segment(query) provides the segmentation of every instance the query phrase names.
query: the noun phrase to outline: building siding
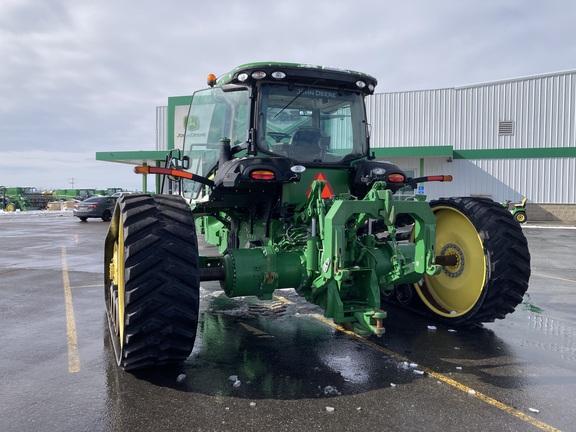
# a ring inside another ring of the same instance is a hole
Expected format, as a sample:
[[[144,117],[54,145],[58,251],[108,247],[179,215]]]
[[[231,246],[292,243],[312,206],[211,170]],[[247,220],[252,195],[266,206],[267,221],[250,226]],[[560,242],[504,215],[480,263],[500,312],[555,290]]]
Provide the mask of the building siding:
[[[514,159],[455,160],[449,163],[443,158],[426,158],[423,163],[424,171],[420,171],[420,158],[389,158],[390,161],[405,170],[415,171],[415,176],[440,174],[453,176],[454,180],[450,183],[426,183],[424,193],[431,199],[454,196],[486,196],[500,202],[507,200],[519,201],[526,196],[531,203],[550,204],[576,204],[576,182],[573,177],[576,170],[576,158]]]
[[[367,107],[368,121],[372,126],[372,142],[374,147],[395,147],[436,146],[450,144],[453,140],[452,136],[453,122],[450,116],[452,111],[453,99],[453,89],[441,89],[413,92],[402,92],[377,94],[367,99]]]
[[[372,126],[371,145],[375,148],[387,148],[450,145],[454,151],[483,150],[576,149],[576,70],[510,80],[444,89],[375,94],[367,99],[367,117]],[[418,157],[389,159],[403,168],[424,167],[424,174],[452,174],[456,180],[449,184],[429,183],[425,185],[425,193],[431,197],[450,196],[485,195],[499,201],[507,199],[517,201],[526,196],[530,202],[546,204],[576,204],[575,157],[510,158],[488,158],[482,159],[452,159],[444,157],[428,157],[421,163]],[[512,122],[512,134],[499,135],[499,125],[501,121]]]
[[[576,143],[574,131],[574,118],[576,98],[574,82],[574,73],[563,75],[546,76],[518,81],[480,85],[476,87],[455,88],[454,116],[457,127],[453,144],[456,150],[575,147]],[[514,134],[505,136],[498,136],[498,126],[500,121],[513,121]]]
[[[168,107],[166,106],[160,106],[156,108],[156,150],[168,150],[168,131],[167,133],[168,121],[167,117]]]

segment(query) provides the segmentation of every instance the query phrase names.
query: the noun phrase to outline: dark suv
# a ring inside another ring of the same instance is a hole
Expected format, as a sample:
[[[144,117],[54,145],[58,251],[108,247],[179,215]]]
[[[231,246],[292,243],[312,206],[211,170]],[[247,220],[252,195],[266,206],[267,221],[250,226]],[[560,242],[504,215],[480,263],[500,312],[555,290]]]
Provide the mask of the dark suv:
[[[104,222],[110,221],[116,204],[117,198],[108,196],[93,196],[74,205],[73,216],[77,217],[84,222],[89,218],[101,218]]]

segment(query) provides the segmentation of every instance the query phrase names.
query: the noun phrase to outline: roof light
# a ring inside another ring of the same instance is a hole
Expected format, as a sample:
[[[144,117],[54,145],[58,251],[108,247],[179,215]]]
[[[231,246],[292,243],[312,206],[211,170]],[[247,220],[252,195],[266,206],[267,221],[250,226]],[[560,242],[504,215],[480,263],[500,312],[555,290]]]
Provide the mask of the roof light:
[[[388,181],[392,183],[404,183],[405,181],[405,176],[401,174],[395,173],[388,175]]]
[[[272,72],[271,76],[276,79],[283,79],[287,76],[286,75],[284,72],[280,71],[275,71],[273,72]]]
[[[356,83],[356,84],[358,88],[362,89],[366,87],[366,83],[364,81],[360,80],[359,79]]]
[[[252,78],[257,80],[262,79],[266,77],[266,72],[262,71],[256,71],[251,74]]]
[[[250,177],[253,179],[258,180],[274,180],[275,178],[275,174],[273,171],[267,170],[255,170],[250,173]]]
[[[217,78],[214,74],[209,74],[207,78],[207,84],[211,87],[212,87],[216,84]]]
[[[295,173],[303,173],[305,170],[306,172],[306,167],[305,167],[301,165],[295,165],[291,167],[290,170]]]
[[[372,173],[377,176],[384,175],[386,173],[386,169],[382,167],[377,167],[373,169],[372,168]]]
[[[238,75],[238,80],[241,82],[245,82],[248,78],[248,74],[244,72]]]
[[[373,84],[369,84],[368,87],[369,91],[372,92],[373,92],[375,88]]]

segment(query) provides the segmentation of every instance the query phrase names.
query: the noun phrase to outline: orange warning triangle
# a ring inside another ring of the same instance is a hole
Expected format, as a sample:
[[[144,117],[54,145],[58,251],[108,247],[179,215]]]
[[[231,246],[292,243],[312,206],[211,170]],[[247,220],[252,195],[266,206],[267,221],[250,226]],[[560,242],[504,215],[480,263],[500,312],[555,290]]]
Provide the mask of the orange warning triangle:
[[[322,191],[321,197],[324,199],[331,198],[334,194],[334,192],[331,186],[326,177],[323,173],[320,172],[313,178],[311,183],[307,190],[306,195],[308,197],[309,197],[311,190],[312,183],[316,180],[325,181],[326,183]]]

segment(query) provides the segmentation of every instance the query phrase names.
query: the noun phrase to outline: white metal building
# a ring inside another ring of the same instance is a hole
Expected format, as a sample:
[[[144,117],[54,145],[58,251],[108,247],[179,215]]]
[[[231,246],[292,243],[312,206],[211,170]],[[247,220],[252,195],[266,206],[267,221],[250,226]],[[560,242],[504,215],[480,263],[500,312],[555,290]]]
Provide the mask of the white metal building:
[[[431,197],[479,195],[488,196],[497,201],[508,199],[518,201],[524,197],[546,211],[554,213],[553,205],[576,205],[576,70],[443,89],[375,94],[367,100],[368,114],[372,129],[372,145],[378,158],[389,160],[418,176],[434,174],[450,174],[455,177],[453,183],[428,183],[419,191]],[[568,216],[568,220],[576,220],[576,216]],[[576,213],[576,206],[567,211]]]

